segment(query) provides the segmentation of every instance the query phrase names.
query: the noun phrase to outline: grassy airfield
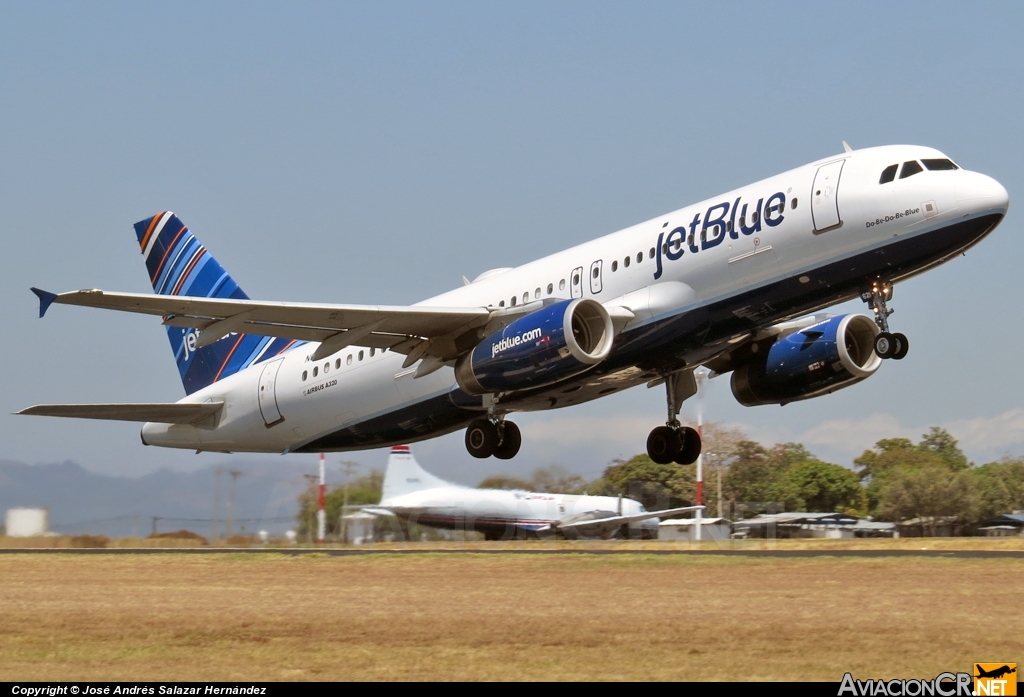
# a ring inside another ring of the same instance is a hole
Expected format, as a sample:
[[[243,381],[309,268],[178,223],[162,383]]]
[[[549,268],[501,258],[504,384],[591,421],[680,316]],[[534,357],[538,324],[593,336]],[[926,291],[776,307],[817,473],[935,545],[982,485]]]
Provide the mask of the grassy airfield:
[[[210,555],[0,554],[0,680],[233,680],[540,679],[839,680],[846,670],[858,677],[932,677],[942,670],[968,670],[974,661],[1018,661],[1024,645],[1014,619],[1024,610],[1023,559],[871,558],[742,558],[712,555],[650,556],[637,544],[635,553],[622,555],[415,554],[354,557],[230,553]],[[972,548],[1021,549],[1020,540],[977,540]],[[891,540],[917,550],[946,540]]]

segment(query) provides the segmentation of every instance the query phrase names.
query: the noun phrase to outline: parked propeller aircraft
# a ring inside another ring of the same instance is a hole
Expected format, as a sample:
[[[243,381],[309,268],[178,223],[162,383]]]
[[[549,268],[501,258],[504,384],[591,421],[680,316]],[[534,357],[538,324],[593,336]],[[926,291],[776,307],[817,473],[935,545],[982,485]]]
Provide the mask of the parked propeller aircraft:
[[[698,505],[650,512],[637,500],[620,497],[577,495],[472,488],[443,481],[421,468],[406,444],[392,447],[384,479],[381,503],[376,506],[365,506],[362,510],[376,515],[395,516],[405,521],[439,528],[482,532],[487,540],[522,538],[556,535],[569,538],[592,537],[610,538],[617,535],[633,538],[657,539],[659,518],[671,517],[705,508]]]
[[[520,448],[521,434],[507,414],[571,406],[638,385],[666,385],[667,419],[648,436],[647,451],[656,462],[693,463],[701,449],[698,434],[677,420],[682,402],[697,391],[692,370],[704,364],[717,374],[730,372],[733,393],[743,405],[785,404],[846,388],[876,373],[883,359],[903,359],[910,342],[888,326],[894,284],[954,258],[988,235],[1008,212],[1008,192],[991,177],[965,170],[934,148],[900,145],[846,151],[515,268],[491,269],[459,288],[410,307],[252,301],[173,213],[165,211],[134,225],[155,295],[84,290],[58,294],[36,289],[42,316],[53,302],[156,315],[165,324],[187,397],[170,404],[38,405],[21,414],[144,421],[143,444],[202,451],[311,452],[365,449],[418,441],[465,428],[467,450],[476,457],[512,458]],[[802,316],[859,296],[875,315]]]

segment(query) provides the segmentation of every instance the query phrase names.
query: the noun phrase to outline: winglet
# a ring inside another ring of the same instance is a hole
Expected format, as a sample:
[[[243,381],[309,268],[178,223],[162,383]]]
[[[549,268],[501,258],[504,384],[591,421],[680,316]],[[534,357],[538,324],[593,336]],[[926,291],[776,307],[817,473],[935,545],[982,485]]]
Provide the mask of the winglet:
[[[40,299],[39,317],[43,318],[48,308],[58,296],[56,294],[34,287],[29,289]]]

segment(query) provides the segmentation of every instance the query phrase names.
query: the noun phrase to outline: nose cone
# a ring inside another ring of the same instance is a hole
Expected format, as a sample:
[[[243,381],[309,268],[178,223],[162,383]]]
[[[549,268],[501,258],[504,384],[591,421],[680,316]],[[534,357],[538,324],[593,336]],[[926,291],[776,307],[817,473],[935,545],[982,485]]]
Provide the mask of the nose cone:
[[[1005,215],[1008,209],[1009,201],[1008,192],[999,182],[988,176],[979,173],[963,171],[957,188],[958,208],[971,213],[980,214],[995,213],[1001,215]]]

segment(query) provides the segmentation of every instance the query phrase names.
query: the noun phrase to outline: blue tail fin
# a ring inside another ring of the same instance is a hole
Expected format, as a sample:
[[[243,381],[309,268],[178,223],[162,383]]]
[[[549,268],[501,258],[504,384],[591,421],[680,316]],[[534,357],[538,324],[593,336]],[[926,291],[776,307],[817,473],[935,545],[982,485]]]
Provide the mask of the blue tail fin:
[[[163,212],[138,223],[134,226],[154,291],[158,294],[217,298],[248,299],[246,294],[173,213]],[[196,348],[196,330],[188,327],[167,326],[167,331],[186,393],[190,394],[251,365],[282,353],[300,343],[289,339],[240,334],[233,334],[203,348]]]

